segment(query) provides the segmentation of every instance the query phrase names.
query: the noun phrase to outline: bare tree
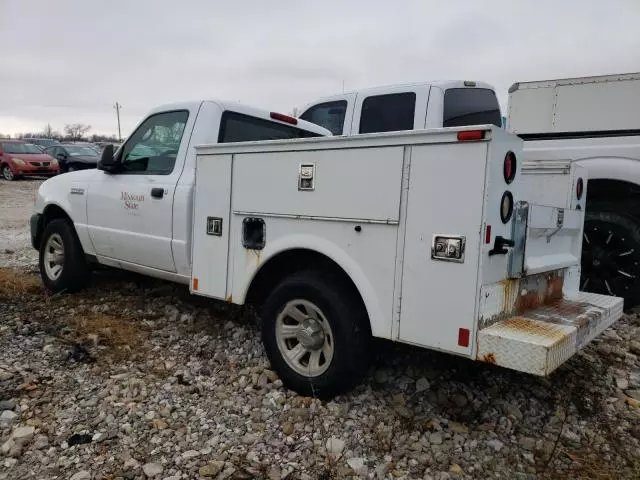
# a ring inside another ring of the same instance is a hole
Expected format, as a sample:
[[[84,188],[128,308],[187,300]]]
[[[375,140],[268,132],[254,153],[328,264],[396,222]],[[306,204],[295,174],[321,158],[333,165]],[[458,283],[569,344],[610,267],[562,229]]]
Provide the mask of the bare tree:
[[[64,130],[67,136],[72,140],[79,140],[91,129],[91,125],[84,124],[78,123],[73,124],[65,124]]]
[[[53,138],[54,132],[50,124],[48,123],[44,128],[43,132],[43,136],[46,138]]]

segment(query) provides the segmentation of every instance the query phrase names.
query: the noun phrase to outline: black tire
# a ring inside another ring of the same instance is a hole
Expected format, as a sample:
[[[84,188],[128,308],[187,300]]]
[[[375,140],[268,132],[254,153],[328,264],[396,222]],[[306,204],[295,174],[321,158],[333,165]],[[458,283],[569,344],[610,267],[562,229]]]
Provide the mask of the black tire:
[[[43,283],[46,289],[52,293],[67,292],[76,292],[86,287],[90,278],[90,270],[86,261],[82,247],[74,229],[71,223],[65,219],[55,219],[46,225],[40,242],[39,261],[39,267]],[[55,234],[61,239],[64,253],[61,266],[62,270],[57,278],[51,278],[48,274],[45,265],[45,254],[49,245],[49,241]]]
[[[18,176],[13,174],[9,166],[5,164],[0,169],[0,175],[1,173],[3,179],[7,181],[12,181],[17,180]]]
[[[608,211],[587,210],[585,217],[584,234],[582,247],[581,284],[581,290],[624,298],[624,306],[626,310],[640,304],[640,224],[632,218],[625,215]]]
[[[281,282],[271,293],[264,304],[261,314],[262,326],[262,341],[271,364],[285,386],[302,395],[328,398],[346,391],[363,379],[369,364],[369,351],[371,336],[369,323],[366,311],[353,288],[337,276],[315,271],[294,273]],[[301,299],[311,302],[321,310],[332,330],[334,351],[332,360],[326,371],[320,375],[312,377],[299,374],[288,364],[278,346],[276,327],[277,318],[288,302],[295,299]]]

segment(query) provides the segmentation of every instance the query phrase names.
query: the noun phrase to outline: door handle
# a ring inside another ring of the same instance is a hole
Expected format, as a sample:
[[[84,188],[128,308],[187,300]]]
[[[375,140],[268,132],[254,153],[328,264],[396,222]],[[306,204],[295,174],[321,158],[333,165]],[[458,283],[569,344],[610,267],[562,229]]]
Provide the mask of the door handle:
[[[164,192],[164,190],[165,189],[156,187],[157,188],[152,188],[151,192],[151,196],[154,198],[163,198]]]

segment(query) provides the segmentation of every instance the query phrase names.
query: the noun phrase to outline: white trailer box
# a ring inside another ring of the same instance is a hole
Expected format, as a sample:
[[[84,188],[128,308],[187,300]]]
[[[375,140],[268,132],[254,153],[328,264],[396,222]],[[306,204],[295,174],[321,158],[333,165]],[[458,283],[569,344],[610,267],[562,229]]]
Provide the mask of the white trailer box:
[[[584,132],[637,130],[640,125],[640,73],[585,77],[514,83],[509,90],[508,119],[508,130],[518,134],[549,134],[563,132]]]

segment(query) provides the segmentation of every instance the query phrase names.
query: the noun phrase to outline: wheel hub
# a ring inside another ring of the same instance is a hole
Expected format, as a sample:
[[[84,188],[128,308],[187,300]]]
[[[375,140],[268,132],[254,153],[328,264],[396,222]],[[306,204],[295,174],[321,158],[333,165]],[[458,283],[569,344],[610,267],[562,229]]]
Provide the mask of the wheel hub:
[[[297,339],[304,348],[308,350],[319,350],[323,347],[325,340],[324,330],[317,320],[310,318],[306,318],[301,324],[296,337]]]

